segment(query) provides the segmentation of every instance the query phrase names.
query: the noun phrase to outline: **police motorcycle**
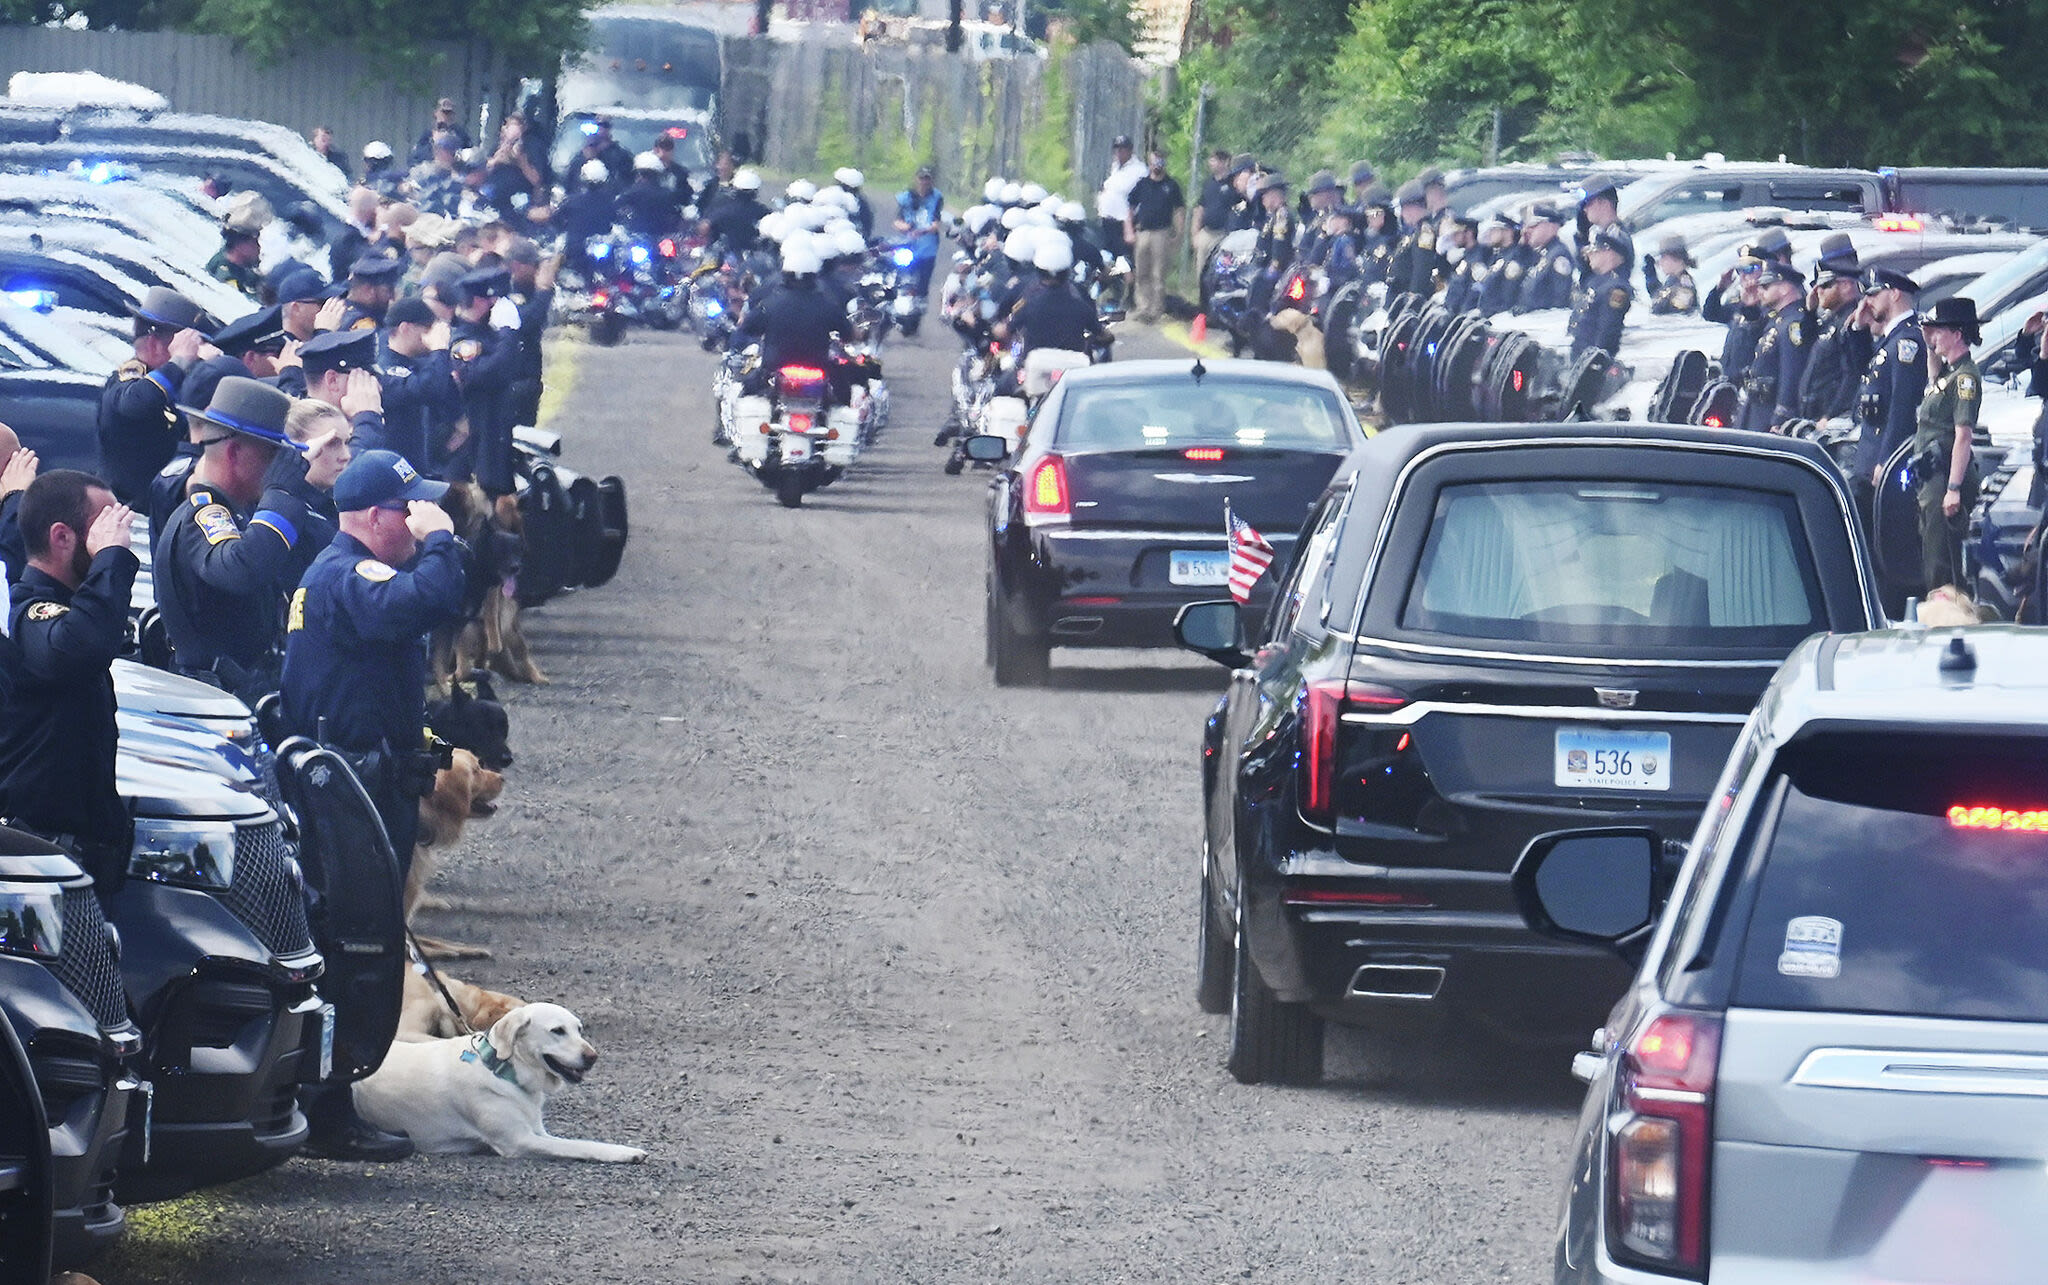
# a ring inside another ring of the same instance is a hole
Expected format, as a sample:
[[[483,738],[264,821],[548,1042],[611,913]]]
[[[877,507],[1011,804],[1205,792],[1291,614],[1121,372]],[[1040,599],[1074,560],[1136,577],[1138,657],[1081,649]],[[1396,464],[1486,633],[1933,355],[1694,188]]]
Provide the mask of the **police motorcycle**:
[[[836,456],[850,463],[858,417],[852,407],[828,407],[831,390],[827,371],[817,367],[787,365],[768,373],[766,394],[740,396],[736,402],[736,428],[734,439],[740,463],[777,497],[783,507],[800,507],[804,495],[836,480],[846,465],[833,463],[825,451],[830,443]]]
[[[886,288],[889,301],[888,312],[894,324],[906,338],[914,338],[920,329],[927,307],[925,292],[920,286],[919,264],[922,258],[915,239],[905,239],[885,244],[884,254],[888,269]]]
[[[1020,453],[1033,413],[1066,373],[1106,360],[1113,340],[1099,321],[1085,349],[1034,348],[1027,351],[1015,336],[998,346],[996,367],[1002,374],[1014,373],[1014,391],[1006,391],[1007,382],[999,378],[979,403],[973,418],[968,421],[973,431],[961,437],[943,470],[949,475],[958,475],[968,460],[964,443],[974,435],[1000,439],[1011,457]],[[1053,237],[1034,246],[1033,266],[1042,272],[1075,274],[1077,269],[1064,234],[1055,232]]]
[[[1254,279],[1261,268],[1256,251],[1258,232],[1246,229],[1231,232],[1219,242],[1204,271],[1203,286],[1207,301],[1206,311],[1211,329],[1220,329],[1232,355],[1236,356],[1251,344],[1253,318],[1250,297]]]
[[[638,322],[657,329],[676,330],[688,314],[689,292],[678,263],[680,245],[675,237],[655,238],[635,236],[623,227],[615,227],[608,236],[588,239],[584,252],[591,266],[585,284],[590,308],[601,311],[592,320],[592,339],[602,344],[616,343],[626,324]]]

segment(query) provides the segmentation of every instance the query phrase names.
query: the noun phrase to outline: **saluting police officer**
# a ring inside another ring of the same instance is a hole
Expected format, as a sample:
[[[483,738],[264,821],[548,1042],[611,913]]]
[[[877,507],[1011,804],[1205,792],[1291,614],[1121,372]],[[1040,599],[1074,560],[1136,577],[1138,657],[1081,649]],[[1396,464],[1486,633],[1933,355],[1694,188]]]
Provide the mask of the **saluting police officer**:
[[[1598,236],[1603,233],[1622,246],[1624,271],[1635,261],[1633,239],[1618,218],[1618,187],[1614,180],[1604,175],[1595,175],[1582,183],[1577,215],[1579,256],[1582,283],[1598,273],[1591,263],[1590,252]]]
[[[1384,185],[1369,181],[1364,190],[1361,202],[1363,220],[1358,232],[1361,280],[1368,284],[1385,281],[1393,251],[1398,241],[1392,195]]]
[[[1740,250],[1736,261],[1702,302],[1701,319],[1726,326],[1721,363],[1721,378],[1740,388],[1765,331],[1765,309],[1758,277],[1764,263],[1772,261],[1790,263],[1791,253],[1789,241],[1782,229],[1774,227]]]
[[[1300,225],[1288,202],[1290,183],[1282,173],[1270,172],[1259,176],[1257,190],[1262,214],[1255,246],[1255,260],[1270,273],[1280,272],[1292,265]]]
[[[217,683],[252,704],[276,687],[281,602],[291,583],[286,574],[310,505],[320,503],[306,481],[303,457],[284,431],[292,400],[277,389],[242,375],[219,380],[206,407],[183,407],[208,432],[182,504],[173,514],[157,543],[153,559],[155,593],[179,672]]]
[[[134,315],[134,357],[117,368],[104,384],[98,409],[97,432],[102,472],[116,496],[126,503],[141,503],[147,498],[150,481],[170,459],[177,445],[179,422],[173,408],[186,372],[201,359],[215,354],[205,340],[215,323],[197,304],[166,287],[152,287],[131,311]]]
[[[1446,215],[1440,229],[1449,239],[1451,249],[1457,252],[1456,262],[1451,269],[1443,297],[1443,307],[1454,315],[1477,308],[1480,287],[1488,273],[1489,251],[1479,244],[1478,220],[1464,215]]]
[[[360,449],[394,450],[428,477],[439,474],[464,411],[462,388],[456,381],[449,349],[453,341],[450,326],[439,319],[426,301],[416,296],[396,301],[387,312],[374,367],[380,387],[382,435],[375,441],[365,439],[358,428]],[[329,383],[328,400],[339,394],[338,407],[347,401],[347,385],[340,379]]]
[[[1674,234],[1666,236],[1661,240],[1655,260],[1646,264],[1646,282],[1651,293],[1650,311],[1652,315],[1689,315],[1699,307],[1698,293],[1690,270],[1697,265],[1682,237]]]
[[[0,639],[0,819],[66,847],[103,893],[117,889],[125,875],[132,837],[129,813],[116,788],[117,706],[110,666],[126,647],[129,598],[140,563],[129,547],[132,514],[99,478],[69,470],[52,470],[29,483],[18,514],[29,565],[12,589],[6,636]]]
[[[370,253],[360,256],[351,267],[344,307],[337,329],[343,332],[374,332],[382,326],[385,312],[396,295],[399,281],[406,268],[406,260],[396,255]]]
[[[1764,263],[1756,276],[1761,300],[1766,309],[1764,330],[1742,384],[1736,427],[1754,431],[1771,431],[1792,415],[1792,407],[1804,369],[1811,335],[1805,309],[1803,275],[1790,265],[1774,261]]]
[[[1423,183],[1412,179],[1396,193],[1396,203],[1401,229],[1387,269],[1387,290],[1389,299],[1407,293],[1419,295],[1426,301],[1433,298],[1440,284],[1448,274],[1449,264],[1437,247],[1437,225],[1426,217],[1427,205]]]
[[[1974,300],[1960,295],[1941,299],[1920,322],[1928,350],[1928,384],[1916,418],[1914,465],[1921,522],[1923,594],[1945,585],[1961,585],[1961,544],[1980,485],[1972,441],[1982,402],[1982,380],[1970,350],[1981,338]]]
[[[1626,272],[1630,242],[1609,230],[1594,232],[1587,250],[1588,261],[1593,270],[1578,301],[1571,325],[1571,355],[1575,359],[1591,351],[1604,351],[1611,357],[1619,351],[1625,318],[1632,296]]]
[[[1818,312],[1815,321],[1816,332],[1798,395],[1797,417],[1820,423],[1847,418],[1854,409],[1860,380],[1872,356],[1873,344],[1869,331],[1852,324],[1861,297],[1859,258],[1846,234],[1834,234],[1824,240],[1815,272],[1814,303]]]
[[[203,450],[203,443],[214,432],[196,417],[187,415],[182,417],[188,434],[177,446],[171,459],[151,482],[148,495],[149,549],[153,549],[172,516],[184,501],[191,473]],[[247,370],[239,360],[224,354],[199,362],[187,375],[181,387],[181,396],[192,404],[205,405],[221,378],[246,376]]]
[[[1503,213],[1489,220],[1482,228],[1482,248],[1485,255],[1485,268],[1479,282],[1477,305],[1482,316],[1490,317],[1513,307],[1518,299],[1527,264],[1527,253],[1520,241],[1521,227],[1514,219]]]
[[[1867,269],[1861,282],[1863,298],[1854,321],[1872,335],[1876,350],[1860,380],[1856,411],[1859,435],[1849,471],[1851,491],[1867,530],[1875,538],[1873,497],[1885,464],[1912,437],[1928,376],[1924,338],[1914,309],[1919,286],[1910,277],[1889,269]]]
[[[1522,236],[1528,251],[1515,312],[1526,312],[1565,307],[1571,303],[1575,268],[1574,258],[1560,237],[1563,215],[1553,203],[1542,202],[1532,206]]]
[[[454,481],[471,477],[493,497],[512,493],[515,484],[509,399],[520,368],[520,339],[517,330],[497,326],[491,317],[496,301],[510,294],[511,278],[503,268],[470,271],[456,283],[456,314],[451,327],[450,355],[455,377],[462,389],[469,436],[462,446],[451,453],[448,475]]]

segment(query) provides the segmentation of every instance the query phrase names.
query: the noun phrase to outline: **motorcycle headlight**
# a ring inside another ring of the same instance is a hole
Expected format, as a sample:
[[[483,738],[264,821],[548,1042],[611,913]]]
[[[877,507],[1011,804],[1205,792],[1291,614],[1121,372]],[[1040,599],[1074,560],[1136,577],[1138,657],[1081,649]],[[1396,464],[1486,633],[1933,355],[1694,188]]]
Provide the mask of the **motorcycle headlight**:
[[[637,264],[646,264],[650,257],[646,247],[638,244],[631,246],[629,253],[633,262]]]
[[[207,888],[225,888],[232,885],[235,859],[236,827],[228,822],[137,818],[128,874],[132,877]]]
[[[38,958],[54,958],[61,953],[63,934],[60,889],[49,885],[0,883],[0,952]]]
[[[608,258],[611,252],[611,247],[608,242],[594,240],[586,247],[589,257],[600,260]]]
[[[892,257],[895,264],[900,267],[910,267],[915,259],[914,250],[909,247],[899,247],[893,253]]]

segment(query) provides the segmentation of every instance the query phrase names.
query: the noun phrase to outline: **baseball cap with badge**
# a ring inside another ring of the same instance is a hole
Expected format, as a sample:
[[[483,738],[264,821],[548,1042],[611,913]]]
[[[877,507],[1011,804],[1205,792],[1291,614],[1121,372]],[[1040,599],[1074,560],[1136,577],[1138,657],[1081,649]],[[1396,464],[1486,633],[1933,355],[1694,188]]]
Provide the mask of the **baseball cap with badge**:
[[[375,360],[375,334],[369,331],[331,331],[316,335],[301,347],[300,355],[305,376],[310,382],[329,371],[342,372],[372,368]]]
[[[205,408],[182,405],[180,411],[202,421],[269,443],[302,449],[286,435],[284,426],[293,400],[275,386],[245,376],[227,376],[218,381]]]
[[[353,512],[417,501],[439,501],[449,488],[446,483],[425,478],[397,452],[379,449],[366,451],[354,458],[335,482],[333,496],[336,507],[341,512]]]

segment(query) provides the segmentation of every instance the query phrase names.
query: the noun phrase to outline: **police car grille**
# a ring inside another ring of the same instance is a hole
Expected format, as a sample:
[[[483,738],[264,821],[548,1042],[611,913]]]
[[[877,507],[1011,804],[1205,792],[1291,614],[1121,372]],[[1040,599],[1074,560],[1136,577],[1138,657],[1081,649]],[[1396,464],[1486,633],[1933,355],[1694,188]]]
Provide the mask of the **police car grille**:
[[[129,1020],[125,994],[119,969],[110,946],[98,897],[90,888],[64,888],[62,912],[63,935],[61,953],[47,965],[58,981],[82,1003],[103,1027],[118,1028]]]
[[[303,895],[287,864],[287,849],[281,821],[273,820],[264,823],[238,826],[232,885],[220,895],[223,902],[276,956],[292,956],[309,952],[312,948]]]

